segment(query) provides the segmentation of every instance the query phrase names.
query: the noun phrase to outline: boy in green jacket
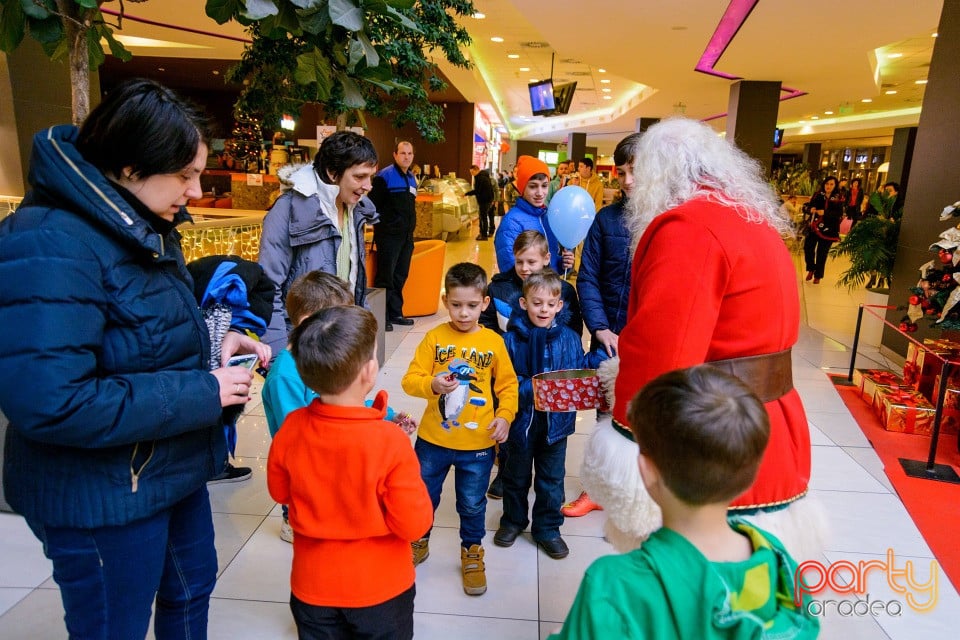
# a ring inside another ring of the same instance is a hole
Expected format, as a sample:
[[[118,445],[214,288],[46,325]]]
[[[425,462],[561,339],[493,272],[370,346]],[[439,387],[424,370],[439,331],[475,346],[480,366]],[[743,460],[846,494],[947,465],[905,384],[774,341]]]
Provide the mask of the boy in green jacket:
[[[809,595],[805,595],[799,607],[794,604],[794,576],[797,565],[775,537],[741,520],[726,518],[729,503],[752,484],[769,436],[769,422],[763,405],[741,381],[707,365],[669,372],[650,382],[632,401],[628,415],[630,427],[639,448],[639,469],[647,490],[663,511],[663,527],[650,535],[641,548],[626,554],[599,558],[588,569],[561,631],[550,639],[623,638],[679,639],[816,638],[820,621],[808,613]]]

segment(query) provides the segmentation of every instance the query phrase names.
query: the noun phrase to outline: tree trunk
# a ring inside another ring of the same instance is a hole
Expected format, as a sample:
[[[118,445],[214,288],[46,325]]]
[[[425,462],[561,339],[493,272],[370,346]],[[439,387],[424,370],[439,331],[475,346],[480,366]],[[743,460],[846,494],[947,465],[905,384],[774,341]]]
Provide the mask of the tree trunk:
[[[56,0],[58,11],[64,16],[63,21],[67,39],[71,82],[73,124],[79,126],[88,114],[90,109],[89,90],[89,58],[87,32],[90,26],[90,16],[92,12],[84,9],[73,0]]]

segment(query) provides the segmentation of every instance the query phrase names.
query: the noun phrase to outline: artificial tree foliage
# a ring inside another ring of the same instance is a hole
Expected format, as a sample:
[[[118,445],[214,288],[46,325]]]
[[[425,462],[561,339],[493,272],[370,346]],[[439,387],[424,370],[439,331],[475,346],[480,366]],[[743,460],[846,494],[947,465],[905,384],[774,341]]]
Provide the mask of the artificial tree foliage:
[[[228,72],[227,79],[245,85],[236,107],[246,112],[260,114],[266,123],[277,122],[283,114],[297,114],[305,103],[318,103],[328,118],[335,119],[340,126],[364,122],[364,113],[387,118],[398,128],[412,121],[425,141],[443,141],[442,106],[429,102],[429,94],[446,88],[434,59],[440,55],[457,67],[468,68],[470,64],[462,50],[471,40],[456,18],[472,15],[476,9],[469,0],[207,0],[206,13],[221,24],[233,19],[245,25],[252,42],[246,48],[239,63]]]
[[[112,55],[124,61],[131,59],[131,54],[114,36],[113,32],[122,28],[124,1],[116,1],[118,14],[113,22],[108,21],[100,9],[101,5],[113,4],[112,0],[0,0],[0,50],[7,53],[14,51],[27,35],[39,42],[47,56],[52,60],[68,59],[70,67],[72,98],[72,115],[74,124],[79,124],[89,112],[89,76],[91,68],[95,70],[106,60],[101,40],[105,40]],[[129,3],[145,2],[147,0],[124,0]]]

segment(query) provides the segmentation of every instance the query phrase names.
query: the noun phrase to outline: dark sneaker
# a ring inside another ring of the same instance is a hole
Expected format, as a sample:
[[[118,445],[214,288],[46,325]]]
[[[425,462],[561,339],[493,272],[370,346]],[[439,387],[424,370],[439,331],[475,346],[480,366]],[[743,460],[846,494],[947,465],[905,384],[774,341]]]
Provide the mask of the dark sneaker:
[[[562,559],[568,556],[570,550],[561,536],[553,539],[537,541],[538,544],[548,556],[554,559]]]
[[[227,462],[225,469],[219,474],[208,480],[208,484],[217,483],[229,483],[243,481],[249,479],[252,475],[252,469],[249,467],[235,467],[231,464]]]
[[[406,326],[412,326],[416,323],[413,319],[401,316],[397,317],[394,317],[389,320],[389,322],[395,325]]]

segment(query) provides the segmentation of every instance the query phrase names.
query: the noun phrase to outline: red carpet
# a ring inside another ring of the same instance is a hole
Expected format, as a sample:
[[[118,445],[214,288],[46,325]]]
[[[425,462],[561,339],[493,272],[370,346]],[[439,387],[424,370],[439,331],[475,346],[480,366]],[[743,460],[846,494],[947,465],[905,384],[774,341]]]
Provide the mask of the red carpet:
[[[879,418],[860,396],[857,387],[840,385],[835,387],[854,418],[884,464],[885,472],[924,538],[955,588],[960,589],[960,485],[910,477],[905,474],[898,459],[903,458],[927,461],[931,439],[925,436],[905,434],[886,431],[881,425]],[[950,465],[960,473],[960,454],[957,449],[957,435],[940,435],[936,463]],[[846,376],[830,376],[836,382],[846,383]]]

